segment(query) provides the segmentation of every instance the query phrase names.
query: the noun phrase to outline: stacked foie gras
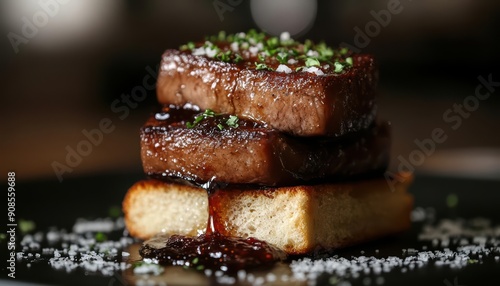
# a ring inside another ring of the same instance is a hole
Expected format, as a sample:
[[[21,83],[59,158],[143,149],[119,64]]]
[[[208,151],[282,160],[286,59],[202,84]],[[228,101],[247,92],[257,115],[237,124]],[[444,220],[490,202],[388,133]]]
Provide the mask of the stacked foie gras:
[[[157,98],[163,109],[151,117],[141,129],[141,154],[144,170],[150,179],[138,182],[128,192],[123,204],[128,229],[133,236],[146,240],[159,233],[195,236],[205,232],[210,211],[210,222],[223,236],[254,237],[275,246],[289,254],[305,254],[319,248],[332,249],[343,247],[408,229],[412,198],[406,191],[411,179],[409,175],[401,174],[397,182],[386,181],[383,174],[388,165],[390,141],[389,123],[376,121],[375,91],[377,79],[377,69],[372,56],[353,53],[346,49],[333,49],[322,43],[296,42],[286,32],[277,38],[253,31],[231,35],[220,34],[199,43],[189,43],[178,50],[167,50],[163,55],[157,86]]]

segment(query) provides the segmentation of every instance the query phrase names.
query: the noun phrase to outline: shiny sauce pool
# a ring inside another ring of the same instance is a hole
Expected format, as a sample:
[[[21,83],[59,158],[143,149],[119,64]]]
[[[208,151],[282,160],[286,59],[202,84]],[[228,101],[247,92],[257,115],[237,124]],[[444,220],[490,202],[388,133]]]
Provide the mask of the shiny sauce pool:
[[[200,270],[209,269],[213,271],[221,271],[227,273],[234,273],[242,269],[265,267],[270,267],[276,262],[285,259],[286,256],[284,252],[264,241],[259,240],[255,238],[246,238],[223,236],[218,230],[221,226],[214,222],[214,212],[216,211],[212,206],[217,205],[215,201],[218,197],[213,195],[215,191],[209,189],[209,217],[207,225],[206,233],[196,237],[191,237],[179,235],[173,235],[169,237],[157,237],[145,242],[140,250],[140,255],[144,258],[156,259],[160,265],[184,266]]]

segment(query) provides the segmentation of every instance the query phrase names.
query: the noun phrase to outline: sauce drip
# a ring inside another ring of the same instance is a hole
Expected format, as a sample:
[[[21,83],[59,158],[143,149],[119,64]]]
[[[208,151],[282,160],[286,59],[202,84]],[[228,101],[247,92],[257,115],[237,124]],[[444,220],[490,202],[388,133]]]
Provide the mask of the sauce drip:
[[[207,190],[209,197],[209,215],[205,234],[195,237],[190,237],[179,235],[172,235],[159,247],[155,247],[153,243],[144,243],[140,250],[140,255],[144,258],[148,258],[157,259],[159,264],[165,265],[182,266],[186,266],[199,270],[210,269],[213,271],[221,271],[229,273],[234,273],[242,269],[271,266],[276,262],[285,258],[287,256],[282,251],[266,242],[251,237],[249,238],[233,237],[222,235],[223,226],[214,217],[216,210],[214,207],[217,203],[216,189],[209,187]]]

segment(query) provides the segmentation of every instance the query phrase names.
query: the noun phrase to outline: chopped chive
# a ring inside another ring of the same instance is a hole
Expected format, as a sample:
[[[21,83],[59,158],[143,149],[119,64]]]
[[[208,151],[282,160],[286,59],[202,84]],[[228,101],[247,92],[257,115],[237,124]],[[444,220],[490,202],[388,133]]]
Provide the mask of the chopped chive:
[[[352,57],[347,57],[345,60],[347,64],[349,64],[351,67],[353,65],[353,61]]]
[[[219,123],[218,125],[217,123],[217,128],[218,126],[219,130],[223,130],[224,128],[224,126],[223,125]]]
[[[305,62],[305,64],[307,67],[316,66],[320,66],[320,63],[318,59],[314,58],[307,58]]]
[[[277,60],[281,63],[279,64],[283,64],[287,63],[288,58],[288,54],[284,52],[280,52],[279,54],[278,52],[276,59],[277,57]]]
[[[223,31],[219,31],[218,36],[218,40],[221,41],[225,41],[226,39],[226,32],[222,30]]]
[[[95,235],[95,238],[96,242],[103,242],[107,240],[107,238],[106,234],[105,234],[101,232],[97,232]]]
[[[263,63],[259,63],[255,62],[256,70],[271,70],[267,65]]]
[[[240,54],[236,54],[234,60],[233,59],[234,63],[238,63],[242,61],[243,59]]]
[[[230,60],[231,51],[229,50],[225,52],[221,52],[216,55],[216,58],[220,60],[225,62],[229,62]]]
[[[239,126],[237,122],[238,122],[239,118],[236,116],[232,115],[231,114],[229,118],[226,122],[226,124],[230,127],[237,128]]]
[[[341,63],[337,62],[335,62],[334,65],[334,72],[336,73],[340,73],[342,72],[344,67]]]

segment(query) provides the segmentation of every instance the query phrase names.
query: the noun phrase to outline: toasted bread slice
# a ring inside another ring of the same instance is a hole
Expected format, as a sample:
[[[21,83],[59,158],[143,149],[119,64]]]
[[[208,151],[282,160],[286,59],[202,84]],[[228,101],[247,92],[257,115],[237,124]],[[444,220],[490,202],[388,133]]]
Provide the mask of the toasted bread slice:
[[[197,105],[202,109],[211,109],[218,113],[232,114],[264,123],[277,130],[299,136],[340,136],[368,128],[374,120],[376,112],[375,93],[378,77],[378,72],[374,58],[370,55],[353,54],[341,55],[340,50],[331,51],[334,55],[323,61],[318,61],[315,67],[306,68],[306,49],[308,55],[316,55],[320,47],[306,48],[302,44],[282,45],[277,48],[287,52],[292,63],[279,63],[275,56],[265,56],[264,62],[258,58],[264,56],[266,47],[249,43],[250,47],[233,49],[229,42],[215,42],[213,49],[232,54],[233,59],[236,54],[243,59],[237,63],[230,60],[222,61],[217,55],[203,52],[199,53],[208,42],[204,42],[190,50],[168,50],[163,53],[157,85],[157,97],[160,104],[169,104],[182,105],[189,103]],[[333,61],[336,66],[346,67],[341,71],[333,72]],[[281,72],[279,66],[286,66],[289,72]],[[292,50],[301,54],[294,56],[290,54]],[[313,70],[320,73],[313,73],[305,70]],[[350,64],[345,64],[348,57]]]
[[[405,230],[410,227],[410,216],[413,200],[407,189],[412,179],[410,174],[399,174],[397,182],[387,182],[384,178],[345,183],[287,187],[259,190],[227,189],[216,191],[211,200],[215,213],[214,218],[215,224],[224,226],[219,230],[223,235],[246,237],[255,237],[268,242],[291,254],[305,254],[320,248],[333,249],[344,247]],[[131,187],[124,200],[123,207],[127,228],[133,236],[146,240],[158,233],[193,235],[205,232],[208,215],[208,195],[203,189],[182,185],[151,180],[145,180],[137,183]]]

